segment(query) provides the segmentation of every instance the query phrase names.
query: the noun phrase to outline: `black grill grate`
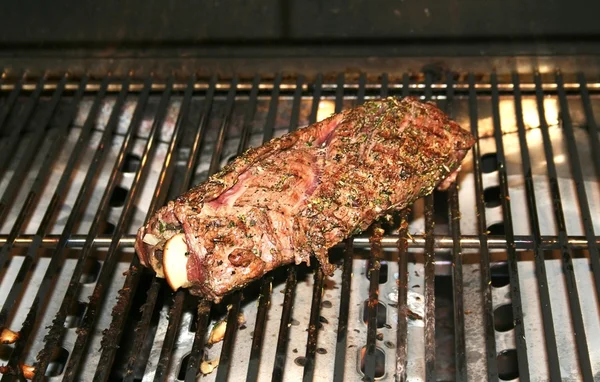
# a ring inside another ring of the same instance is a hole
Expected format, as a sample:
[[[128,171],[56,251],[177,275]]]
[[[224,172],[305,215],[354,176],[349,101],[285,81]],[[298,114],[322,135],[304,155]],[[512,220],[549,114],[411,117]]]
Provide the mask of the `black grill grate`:
[[[3,339],[18,331],[18,340],[2,346],[3,381],[30,375],[26,364],[35,366],[34,381],[57,375],[63,380],[197,380],[201,363],[218,358],[218,368],[201,379],[222,381],[239,379],[308,380],[398,379],[504,379],[570,378],[592,380],[600,375],[600,353],[596,351],[600,284],[600,261],[593,219],[600,207],[594,200],[600,179],[600,145],[595,117],[600,108],[599,83],[588,83],[582,74],[566,81],[562,74],[525,76],[449,76],[441,81],[430,72],[420,76],[336,76],[252,78],[211,79],[106,78],[3,78],[0,84],[0,259],[3,287],[0,327]],[[419,95],[436,103],[480,138],[465,166],[472,183],[453,185],[447,193],[437,192],[417,202],[411,211],[403,211],[390,222],[376,223],[369,236],[352,237],[331,251],[332,260],[342,265],[333,279],[325,278],[318,267],[286,266],[215,306],[181,291],[174,293],[139,264],[131,249],[135,230],[156,209],[217,170],[229,159],[251,146],[372,97]],[[549,228],[540,216],[540,182],[547,182],[555,235],[542,234]],[[535,153],[530,150],[532,131],[539,131],[544,160],[544,181],[539,178]],[[223,319],[228,324],[221,343],[205,346],[214,322]],[[506,264],[508,287],[494,286],[495,269]],[[547,123],[547,99],[555,102],[559,126]],[[84,283],[89,261],[101,260],[98,276]],[[487,203],[483,195],[489,186],[498,187],[497,203]],[[114,192],[127,182],[122,206],[114,207]],[[444,348],[443,325],[450,325],[451,349]],[[515,167],[524,183],[520,192],[512,186]],[[513,105],[514,126],[508,126],[505,102]],[[507,311],[513,319],[503,328],[496,316]],[[589,283],[578,268],[580,261],[589,262]],[[566,167],[572,182],[572,193],[561,183]],[[491,152],[496,163],[488,170],[482,159]],[[557,282],[564,283],[565,297],[551,289]],[[581,232],[570,219],[572,210],[581,219]],[[440,313],[446,298],[450,300],[451,315]],[[527,126],[526,116],[537,115],[538,126]],[[451,278],[452,291],[445,291],[442,277]],[[245,324],[237,321],[247,311],[254,312]],[[561,297],[566,301],[567,317],[559,311]],[[564,354],[565,334],[574,354]],[[584,149],[580,143],[582,126],[587,129]],[[408,228],[420,218],[422,231]],[[560,261],[563,275],[551,272]],[[565,154],[557,165],[556,152]],[[539,318],[526,315],[538,309]],[[560,148],[553,138],[559,131]],[[503,232],[490,234],[494,225]],[[510,309],[497,310],[508,301]],[[73,322],[74,311],[82,312]]]

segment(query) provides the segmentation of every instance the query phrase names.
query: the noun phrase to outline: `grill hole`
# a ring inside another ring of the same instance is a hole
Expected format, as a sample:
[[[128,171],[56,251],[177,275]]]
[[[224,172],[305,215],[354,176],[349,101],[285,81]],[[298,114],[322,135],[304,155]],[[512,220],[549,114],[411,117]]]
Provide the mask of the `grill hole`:
[[[377,328],[383,328],[386,323],[386,306],[382,303],[378,301],[378,305],[376,309],[376,322]],[[363,321],[366,325],[368,322],[368,309],[369,301],[365,299],[363,306]]]
[[[505,332],[510,330],[514,328],[514,324],[512,306],[511,304],[506,304],[500,306],[494,310],[494,326],[497,331],[501,332]]]
[[[102,230],[103,234],[105,234],[110,235],[114,233],[116,227],[113,223],[107,222],[106,221]]]
[[[385,372],[385,354],[382,349],[376,348],[375,353],[375,378],[380,378],[384,376]],[[365,373],[366,361],[366,346],[361,348],[360,353],[360,369],[363,374]]]
[[[68,315],[65,320],[65,328],[77,328],[80,323],[83,317],[87,305],[82,302],[75,302],[68,311]]]
[[[136,172],[140,165],[141,159],[140,157],[134,154],[126,154],[123,163],[121,167],[121,172],[127,173],[131,173]]]
[[[379,277],[379,284],[383,284],[387,282],[388,278],[388,264],[386,263],[382,263],[380,264]],[[369,264],[366,272],[367,279],[371,280],[370,279],[370,273],[368,270],[371,266]]]
[[[501,196],[500,187],[496,186],[492,186],[494,187],[489,187],[485,189],[484,188],[483,194],[485,206],[489,208],[497,207],[501,205]]]
[[[187,369],[190,356],[190,354],[188,354],[182,358],[178,374],[177,379],[180,380],[185,380],[185,376]]]
[[[45,375],[48,377],[53,377],[61,375],[63,371],[69,356],[69,352],[61,347],[54,350],[50,359]]]
[[[487,227],[487,231],[488,230],[490,235],[503,235],[505,234],[504,223],[502,222],[498,223],[495,223]]]
[[[109,203],[110,206],[115,207],[120,207],[124,205],[128,192],[128,190],[122,187],[118,186],[116,187],[115,187],[112,193]]]
[[[517,352],[516,349],[512,349],[500,352],[497,357],[498,369],[500,379],[505,380],[511,380],[519,377]]]
[[[497,288],[505,286],[509,284],[510,280],[508,272],[508,263],[502,263],[504,264],[496,265],[491,267],[491,280],[492,286]]]
[[[101,264],[97,259],[87,258],[85,262],[83,272],[80,281],[83,284],[88,284],[95,283],[98,277],[101,268]]]
[[[487,153],[489,154],[484,154],[481,158],[481,169],[483,173],[490,173],[498,170],[498,163],[496,153]]]

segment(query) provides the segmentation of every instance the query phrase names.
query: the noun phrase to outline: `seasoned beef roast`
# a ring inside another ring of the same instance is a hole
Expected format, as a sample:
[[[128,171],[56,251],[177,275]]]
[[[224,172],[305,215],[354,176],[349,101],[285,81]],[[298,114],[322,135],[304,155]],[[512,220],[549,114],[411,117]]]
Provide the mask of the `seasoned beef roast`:
[[[435,187],[447,187],[454,179],[464,157],[474,143],[474,138],[433,105],[413,98],[396,99],[391,97],[366,103],[247,151],[221,171],[158,210],[145,226],[139,229],[135,247],[142,264],[153,268],[158,277],[165,277],[173,289],[188,288],[192,294],[218,301],[226,294],[259,278],[272,269],[286,264],[308,262],[314,254],[325,272],[329,276],[335,268],[328,261],[327,250],[344,239],[368,228],[376,219],[393,210],[403,209],[419,198],[432,192]]]

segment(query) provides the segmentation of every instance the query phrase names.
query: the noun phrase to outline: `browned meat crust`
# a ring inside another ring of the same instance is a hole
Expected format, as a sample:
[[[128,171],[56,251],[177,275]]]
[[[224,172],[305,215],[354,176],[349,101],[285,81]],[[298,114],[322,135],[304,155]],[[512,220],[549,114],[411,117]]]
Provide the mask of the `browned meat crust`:
[[[365,230],[376,219],[393,210],[405,208],[417,199],[431,192],[446,179],[452,180],[465,155],[474,143],[474,138],[432,104],[422,103],[413,98],[389,98],[369,102],[247,151],[224,169],[157,211],[147,225],[139,230],[135,246],[141,262],[154,269],[159,277],[173,277],[163,270],[163,248],[165,241],[181,231],[185,234],[187,280],[181,286],[190,288],[190,292],[218,302],[224,295],[261,277],[267,272],[284,264],[308,262],[313,254],[318,258],[326,274],[331,274],[335,268],[327,262],[327,250],[347,237]]]

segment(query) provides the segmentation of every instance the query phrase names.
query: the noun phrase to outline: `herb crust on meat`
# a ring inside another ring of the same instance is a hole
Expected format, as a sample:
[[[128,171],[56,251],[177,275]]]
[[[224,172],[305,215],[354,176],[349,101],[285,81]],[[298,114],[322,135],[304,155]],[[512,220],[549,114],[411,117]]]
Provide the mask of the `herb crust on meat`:
[[[226,294],[259,278],[272,269],[286,264],[308,262],[311,256],[317,257],[326,275],[331,275],[334,270],[327,257],[328,249],[345,239],[366,229],[378,218],[394,210],[401,210],[438,187],[446,188],[455,179],[462,160],[475,141],[472,135],[452,121],[434,105],[409,97],[403,99],[389,98],[370,101],[247,151],[206,181],[193,188],[157,211],[145,226],[139,229],[135,245],[141,263],[154,269],[158,277],[165,277],[173,289],[188,288],[192,294],[218,301]]]

